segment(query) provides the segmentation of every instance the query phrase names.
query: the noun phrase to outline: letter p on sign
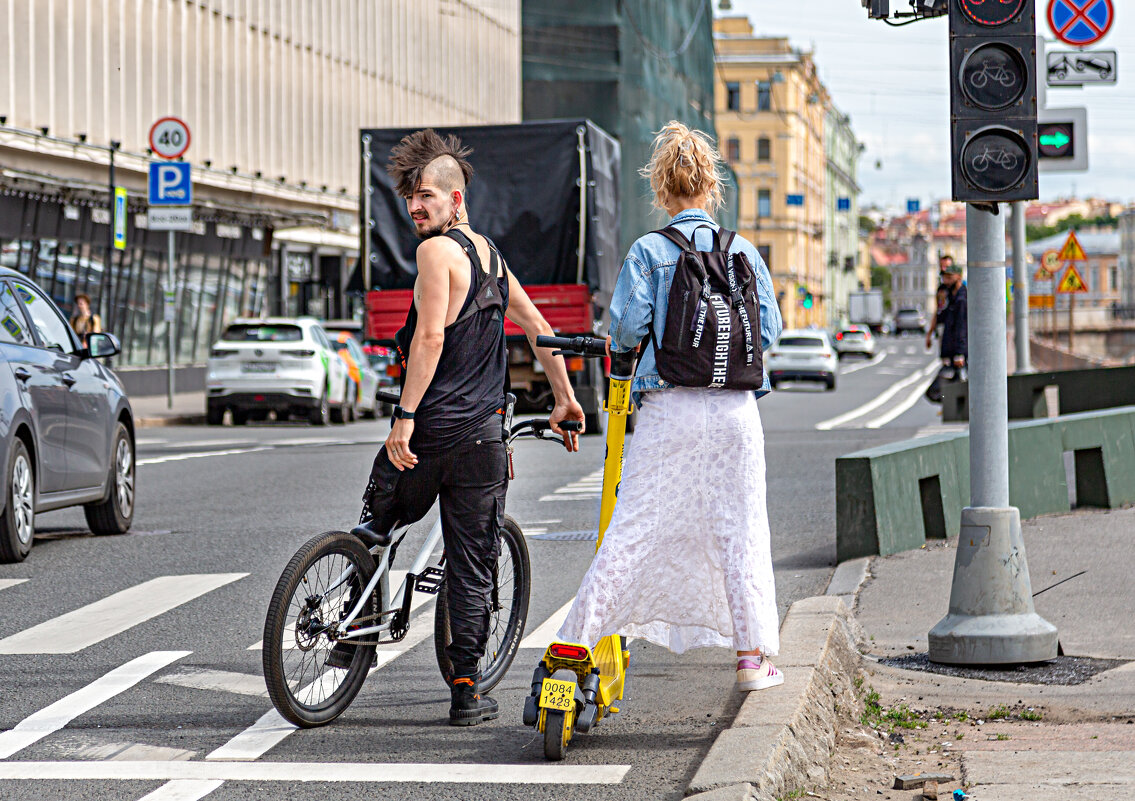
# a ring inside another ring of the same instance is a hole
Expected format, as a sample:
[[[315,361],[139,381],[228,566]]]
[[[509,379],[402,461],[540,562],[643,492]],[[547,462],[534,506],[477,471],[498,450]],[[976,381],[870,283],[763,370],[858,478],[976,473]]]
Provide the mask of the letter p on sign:
[[[168,163],[154,163],[150,164],[149,183],[149,205],[185,206],[192,204],[191,169],[189,163],[172,162]]]

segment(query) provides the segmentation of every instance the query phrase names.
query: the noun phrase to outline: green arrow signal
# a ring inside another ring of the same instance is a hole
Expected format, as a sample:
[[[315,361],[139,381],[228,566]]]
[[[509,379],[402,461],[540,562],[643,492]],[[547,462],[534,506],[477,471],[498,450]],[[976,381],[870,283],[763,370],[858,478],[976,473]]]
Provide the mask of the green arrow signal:
[[[1062,131],[1058,130],[1055,133],[1042,135],[1039,138],[1039,144],[1047,146],[1053,146],[1059,149],[1063,148],[1071,142],[1071,138]]]

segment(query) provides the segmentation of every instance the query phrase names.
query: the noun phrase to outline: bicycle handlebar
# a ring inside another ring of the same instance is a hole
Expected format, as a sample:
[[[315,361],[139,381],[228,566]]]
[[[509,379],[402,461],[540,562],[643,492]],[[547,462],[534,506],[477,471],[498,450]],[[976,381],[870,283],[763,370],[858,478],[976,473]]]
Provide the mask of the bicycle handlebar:
[[[563,354],[590,357],[601,357],[607,355],[605,339],[587,336],[567,337],[545,336],[537,336],[537,347],[553,348],[557,349],[557,355]]]

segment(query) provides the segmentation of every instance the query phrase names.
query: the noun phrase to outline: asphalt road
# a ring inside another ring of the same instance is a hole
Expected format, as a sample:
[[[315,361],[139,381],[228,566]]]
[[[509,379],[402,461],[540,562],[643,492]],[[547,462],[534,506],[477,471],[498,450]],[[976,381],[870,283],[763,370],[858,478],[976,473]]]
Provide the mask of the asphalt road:
[[[99,539],[87,534],[81,511],[41,514],[36,545],[26,563],[0,566],[0,796],[6,799],[85,798],[161,801],[267,798],[590,799],[679,798],[719,730],[727,727],[743,699],[732,691],[732,660],[726,650],[703,650],[678,657],[641,641],[632,644],[632,671],[623,712],[572,742],[566,762],[548,766],[537,733],[520,725],[521,704],[540,653],[539,630],[570,602],[595,545],[581,538],[596,528],[603,441],[589,436],[579,454],[531,441],[519,444],[507,509],[528,534],[534,580],[525,648],[495,694],[503,713],[499,720],[467,730],[445,726],[449,697],[434,660],[428,603],[408,636],[411,647],[372,674],[354,705],[333,725],[303,732],[278,725],[264,692],[258,644],[269,596],[289,556],[313,533],[352,526],[373,457],[388,427],[382,421],[319,429],[298,425],[145,429],[138,433],[137,513],[131,534]],[[848,452],[937,428],[937,409],[919,397],[932,375],[932,359],[915,339],[883,340],[886,356],[843,363],[838,389],[786,384],[759,404],[766,429],[770,513],[779,607],[824,591],[835,563],[834,458]],[[426,519],[406,543],[413,549],[431,521]]]

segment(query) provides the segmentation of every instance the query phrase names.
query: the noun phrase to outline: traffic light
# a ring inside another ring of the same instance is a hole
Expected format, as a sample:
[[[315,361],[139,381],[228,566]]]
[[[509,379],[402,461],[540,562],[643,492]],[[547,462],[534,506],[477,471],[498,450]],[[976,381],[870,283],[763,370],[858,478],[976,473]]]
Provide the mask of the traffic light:
[[[890,16],[889,0],[862,0],[863,7],[868,8],[869,14],[869,18],[878,18],[885,19]]]
[[[1037,105],[1037,81],[1035,57],[1035,0],[954,0],[950,7],[952,161],[953,200],[971,202],[1003,202],[1038,198]]]
[[[813,308],[814,304],[814,299],[813,294],[809,291],[805,291],[803,299],[803,309],[809,310]]]

